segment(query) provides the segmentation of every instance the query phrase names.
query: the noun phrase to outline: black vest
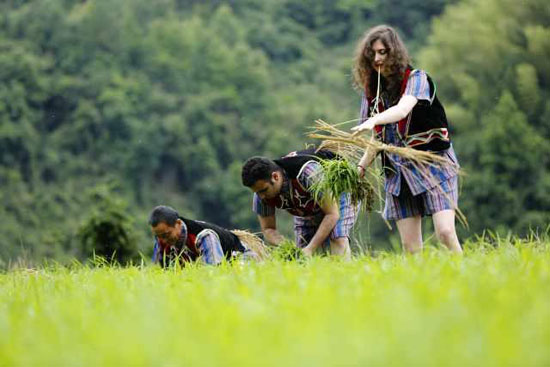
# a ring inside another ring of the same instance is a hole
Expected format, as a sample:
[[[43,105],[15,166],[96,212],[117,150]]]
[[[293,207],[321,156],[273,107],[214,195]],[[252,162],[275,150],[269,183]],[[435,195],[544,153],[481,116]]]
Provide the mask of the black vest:
[[[233,251],[242,252],[246,250],[236,235],[225,229],[216,225],[200,221],[196,221],[180,217],[179,218],[184,222],[187,229],[187,236],[184,241],[180,240],[173,246],[164,245],[159,239],[158,260],[162,267],[168,266],[173,261],[179,260],[180,265],[184,266],[188,262],[195,261],[200,255],[196,242],[197,237],[199,233],[206,229],[213,230],[219,237],[222,249],[226,259],[230,259],[232,255]]]
[[[448,123],[445,111],[436,94],[436,86],[430,76],[426,74],[430,90],[430,101],[423,100],[419,100],[412,110],[410,114],[403,119],[397,122],[397,131],[399,138],[403,141],[405,146],[420,150],[435,151],[442,151],[450,148],[450,139],[448,129]],[[404,74],[399,97],[403,95],[412,68],[408,68]],[[379,138],[383,139],[383,131],[386,125],[379,125],[374,128]],[[369,94],[369,115],[374,106],[374,98]],[[388,108],[396,104],[400,99],[396,99]],[[383,105],[379,105],[380,112],[384,111]],[[365,94],[369,92],[367,87]]]
[[[443,128],[448,130],[448,123],[445,111],[436,94],[436,88],[430,76],[427,76],[430,88],[430,94],[433,99],[430,105],[429,101],[419,100],[412,110],[411,115],[410,122],[405,125],[406,130],[403,137],[408,138],[409,145],[418,150],[441,151],[448,149],[450,146],[450,139],[447,131],[447,139],[443,139],[435,137],[432,138],[426,137],[428,142],[415,144],[413,142],[412,136],[417,135],[421,136],[427,132]]]
[[[286,200],[285,195],[281,194],[274,198],[264,200],[264,202],[273,207],[285,210],[294,216],[305,217],[309,217],[314,216],[322,212],[321,208],[315,201],[312,194],[307,189],[302,186],[297,177],[304,165],[311,160],[318,161],[321,159],[335,159],[339,157],[332,152],[327,150],[321,150],[317,151],[314,147],[306,150],[291,152],[286,156],[274,161],[284,172],[289,184],[289,191],[290,200]]]
[[[287,175],[287,178],[291,179],[295,179],[303,166],[306,162],[313,160],[318,161],[322,159],[333,159],[338,158],[336,154],[328,150],[322,150],[316,151],[316,148],[310,148],[305,150],[292,152],[287,155],[286,156],[273,161],[284,170]]]
[[[236,235],[226,229],[210,223],[192,220],[181,217],[180,218],[185,224],[187,228],[187,242],[192,241],[195,245],[196,238],[199,233],[205,229],[213,230],[219,237],[223,252],[227,259],[230,258],[233,251],[243,252],[246,250]]]

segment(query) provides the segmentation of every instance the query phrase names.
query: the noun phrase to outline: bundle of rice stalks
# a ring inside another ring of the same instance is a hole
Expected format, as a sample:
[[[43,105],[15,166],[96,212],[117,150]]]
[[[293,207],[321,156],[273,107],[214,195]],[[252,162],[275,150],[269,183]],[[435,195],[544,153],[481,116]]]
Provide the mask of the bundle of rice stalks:
[[[367,137],[353,133],[344,131],[337,128],[338,125],[331,125],[322,120],[317,119],[315,129],[308,137],[323,140],[320,149],[329,149],[348,159],[358,161],[366,149],[373,150],[377,153],[381,151],[386,153],[398,155],[410,161],[414,164],[424,165],[437,164],[443,164],[447,163],[445,158],[427,151],[422,151],[406,147],[401,147],[385,144],[371,137]]]
[[[237,236],[241,242],[245,244],[247,247],[257,254],[259,260],[263,261],[268,259],[270,257],[268,248],[267,248],[262,240],[257,236],[250,232],[243,230],[231,230],[231,232]]]
[[[290,240],[285,240],[278,245],[274,247],[271,251],[271,257],[277,260],[288,261],[293,261],[303,259],[304,257],[300,248],[296,246],[295,242]]]
[[[373,208],[375,200],[375,191],[374,186],[365,176],[361,177],[355,165],[351,163],[348,159],[342,158],[343,159],[323,160],[320,162],[323,168],[322,176],[310,187],[317,202],[328,195],[333,200],[338,201],[342,193],[349,193],[353,204],[356,205],[361,203],[361,208],[370,212]]]
[[[351,162],[358,162],[367,150],[374,155],[380,152],[397,155],[407,160],[411,166],[403,165],[399,167],[403,172],[415,170],[415,175],[420,177],[427,185],[431,190],[438,190],[451,201],[449,196],[441,189],[440,182],[431,172],[430,167],[442,165],[447,165],[456,170],[456,174],[460,174],[459,167],[453,163],[448,161],[444,156],[407,147],[401,147],[385,144],[375,139],[373,135],[366,136],[341,130],[336,126],[355,121],[353,120],[334,125],[329,124],[322,120],[315,120],[316,124],[313,132],[309,134],[309,137],[323,140],[319,149],[328,149],[338,154]],[[458,219],[466,227],[468,227],[466,218],[459,208],[454,207]],[[337,188],[343,184],[326,183],[329,189]],[[347,178],[339,178],[347,185],[349,173],[345,172],[343,174]],[[337,174],[333,174],[332,178],[338,179]]]

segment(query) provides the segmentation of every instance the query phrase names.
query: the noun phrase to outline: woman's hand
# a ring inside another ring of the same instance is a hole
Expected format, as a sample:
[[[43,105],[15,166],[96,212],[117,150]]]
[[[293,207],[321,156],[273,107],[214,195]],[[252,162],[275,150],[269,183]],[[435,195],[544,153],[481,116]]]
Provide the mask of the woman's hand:
[[[356,135],[363,131],[367,130],[371,130],[377,125],[382,125],[397,122],[407,117],[417,103],[418,101],[416,97],[409,95],[405,95],[399,100],[398,104],[384,111],[369,118],[364,122],[357,126],[350,129],[355,132],[354,135]]]
[[[363,131],[368,130],[372,130],[376,124],[376,119],[377,118],[373,117],[366,120],[366,121],[359,125],[352,128],[350,129],[353,131],[357,134],[362,132]]]

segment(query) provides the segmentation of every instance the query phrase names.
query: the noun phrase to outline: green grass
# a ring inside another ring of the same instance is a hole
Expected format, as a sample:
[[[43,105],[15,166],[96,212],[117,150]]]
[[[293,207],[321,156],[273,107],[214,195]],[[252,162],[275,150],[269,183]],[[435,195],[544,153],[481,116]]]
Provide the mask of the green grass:
[[[465,366],[541,366],[550,364],[550,244],[514,242],[493,249],[485,244],[471,245],[462,258],[431,248],[418,257],[387,253],[373,257],[359,257],[346,264],[329,258],[315,258],[306,262],[273,261],[262,264],[236,264],[213,267],[196,266],[164,271],[155,267],[52,267],[35,271],[15,270],[0,274],[0,366],[46,366],[212,365],[235,366],[255,365],[282,366],[368,365]]]

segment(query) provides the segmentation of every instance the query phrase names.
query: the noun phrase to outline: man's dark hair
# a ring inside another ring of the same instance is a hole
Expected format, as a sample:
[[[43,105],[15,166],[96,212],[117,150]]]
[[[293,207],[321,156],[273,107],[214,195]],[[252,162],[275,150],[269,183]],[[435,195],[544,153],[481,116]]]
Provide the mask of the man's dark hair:
[[[168,206],[161,205],[154,208],[151,213],[149,217],[149,223],[152,227],[156,227],[160,222],[165,223],[170,226],[174,226],[176,222],[179,217],[179,215],[176,210]]]
[[[254,185],[258,180],[263,180],[270,181],[272,173],[276,171],[280,171],[281,169],[275,162],[267,158],[263,157],[256,156],[248,159],[244,164],[242,168],[242,182],[244,186],[250,187]]]

